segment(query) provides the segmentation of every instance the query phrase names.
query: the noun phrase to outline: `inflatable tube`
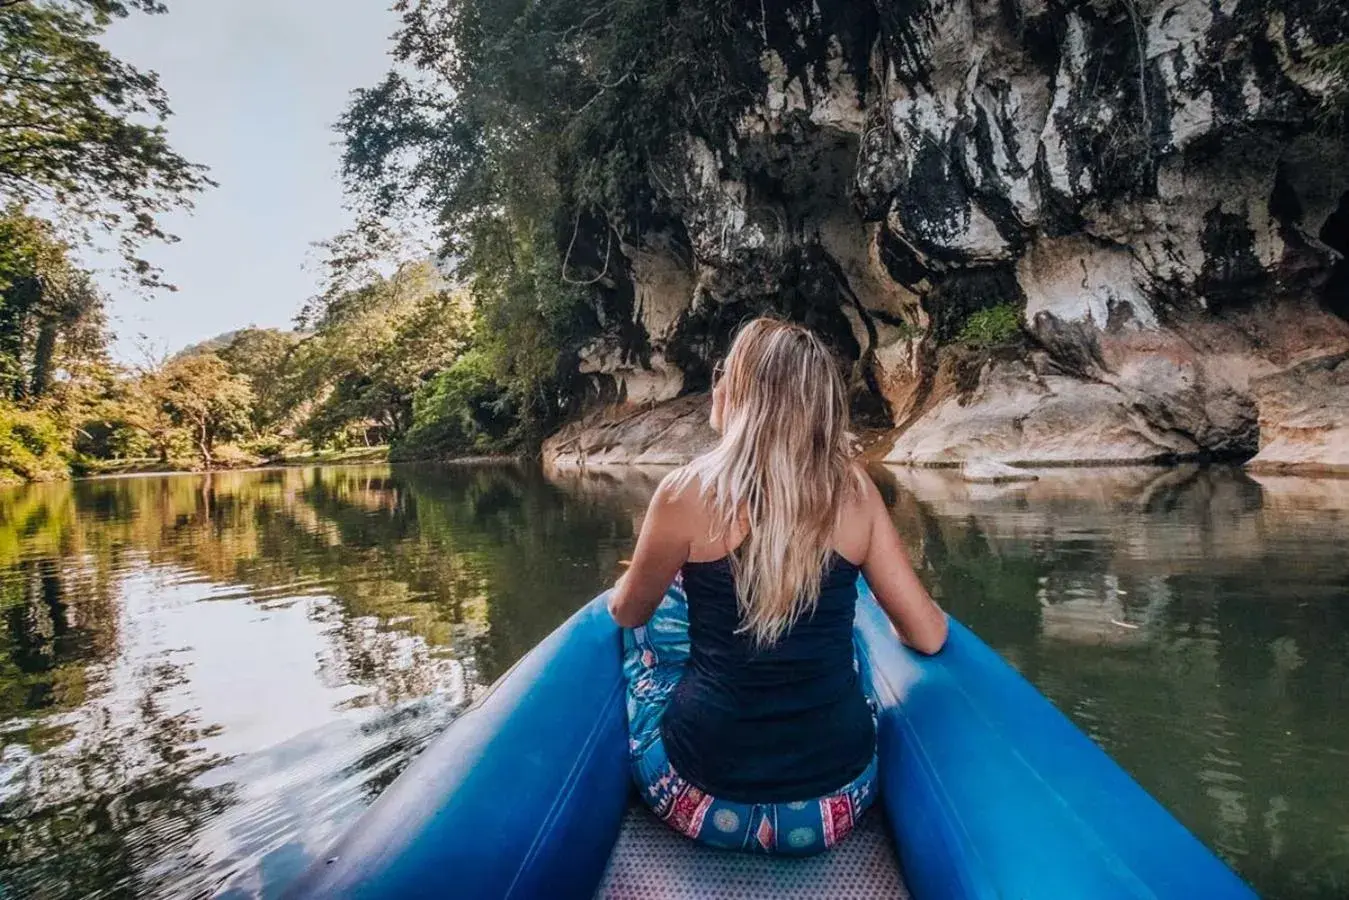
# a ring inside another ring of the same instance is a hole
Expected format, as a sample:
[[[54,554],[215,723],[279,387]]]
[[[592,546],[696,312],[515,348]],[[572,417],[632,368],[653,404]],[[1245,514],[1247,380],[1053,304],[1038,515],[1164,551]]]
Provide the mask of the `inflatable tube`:
[[[978,898],[1246,900],[1255,894],[1013,669],[967,630],[954,621],[948,646],[936,657],[921,658],[899,645],[889,622],[863,585],[856,625],[859,667],[868,691],[879,706],[882,799],[904,876],[915,900]],[[294,897],[385,898],[438,895],[472,898],[592,897],[601,880],[630,796],[619,635],[600,596],[525,657],[481,702],[453,723],[385,793],[336,847],[313,865],[291,893]]]
[[[577,613],[503,676],[485,697],[450,725],[378,799],[345,837],[306,872],[288,896],[369,900],[438,896],[466,898],[591,898],[608,861],[629,797],[626,720],[619,631],[600,597]]]
[[[1050,900],[1149,898],[1252,900],[1256,894],[1031,685],[968,630],[953,620],[947,645],[939,655],[925,659],[900,646],[884,613],[864,588],[857,619],[859,666],[880,709],[882,797],[907,884],[915,898],[1044,898]]]

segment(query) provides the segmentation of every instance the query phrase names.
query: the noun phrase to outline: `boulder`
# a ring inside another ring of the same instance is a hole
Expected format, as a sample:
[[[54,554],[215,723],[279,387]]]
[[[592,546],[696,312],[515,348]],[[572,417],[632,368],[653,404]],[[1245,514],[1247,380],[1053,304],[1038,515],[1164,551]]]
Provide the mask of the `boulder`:
[[[1248,466],[1259,471],[1320,471],[1349,473],[1349,354],[1337,354],[1308,361],[1288,370],[1256,381],[1252,386],[1260,405],[1260,448]]]
[[[623,465],[680,465],[716,445],[717,436],[708,423],[710,404],[708,395],[692,395],[662,404],[604,408],[567,426],[547,440],[543,447],[543,460],[546,466],[557,468]]]

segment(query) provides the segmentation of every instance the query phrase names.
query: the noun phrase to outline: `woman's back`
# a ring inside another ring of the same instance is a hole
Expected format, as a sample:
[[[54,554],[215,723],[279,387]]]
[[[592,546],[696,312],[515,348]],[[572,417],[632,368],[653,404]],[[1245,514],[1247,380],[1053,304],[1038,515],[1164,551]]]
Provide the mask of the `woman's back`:
[[[686,779],[717,796],[748,802],[796,801],[820,796],[855,778],[868,764],[874,752],[874,725],[854,668],[852,639],[858,567],[834,553],[823,575],[819,599],[812,613],[801,617],[774,645],[762,647],[742,627],[730,557],[685,564],[682,579],[689,606],[690,659],[686,674],[674,692],[661,724],[671,763]]]
[[[945,638],[945,620],[918,581],[878,492],[859,465],[848,425],[848,395],[839,368],[821,340],[801,326],[758,318],[740,329],[714,386],[710,422],[722,435],[716,447],[663,480],[650,505],[629,568],[609,604],[615,620],[626,628],[624,665],[629,677],[628,714],[634,776],[645,800],[673,829],[717,846],[799,853],[818,852],[840,839],[874,798],[875,728],[854,665],[852,631],[859,567],[907,640],[933,653]],[[666,591],[681,570],[685,597]]]

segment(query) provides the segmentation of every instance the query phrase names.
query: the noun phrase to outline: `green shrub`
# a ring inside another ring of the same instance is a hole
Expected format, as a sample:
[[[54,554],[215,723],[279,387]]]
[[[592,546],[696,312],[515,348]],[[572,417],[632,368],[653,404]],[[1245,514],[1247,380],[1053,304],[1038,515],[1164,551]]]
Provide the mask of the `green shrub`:
[[[115,460],[138,458],[149,455],[151,451],[150,442],[144,432],[137,424],[127,417],[113,417],[86,421],[77,428],[74,443],[75,453],[96,460]]]
[[[23,409],[7,403],[0,403],[0,482],[53,480],[68,477],[70,450],[69,444],[58,422],[48,413],[39,409]]]
[[[979,310],[971,314],[964,324],[957,338],[959,342],[978,347],[990,347],[1008,343],[1016,339],[1021,332],[1021,310],[1017,305],[1008,303]]]
[[[244,442],[241,446],[246,453],[264,460],[273,460],[283,457],[287,450],[287,442],[282,436],[263,434],[254,439]]]
[[[246,448],[234,443],[223,443],[213,448],[212,457],[212,468],[227,469],[243,468],[257,465],[262,461],[257,455]]]
[[[513,425],[519,421],[510,406],[510,391],[495,378],[488,356],[482,350],[474,350],[467,353],[448,369],[435,376],[414,397],[413,427],[395,449],[395,455],[405,457],[432,455],[463,455],[495,453],[509,449],[516,441]]]

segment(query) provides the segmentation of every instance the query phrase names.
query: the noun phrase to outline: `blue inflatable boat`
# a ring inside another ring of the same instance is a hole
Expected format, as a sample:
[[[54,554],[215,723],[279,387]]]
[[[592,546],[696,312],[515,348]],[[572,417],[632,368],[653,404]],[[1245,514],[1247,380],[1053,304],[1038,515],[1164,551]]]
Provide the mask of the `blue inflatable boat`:
[[[629,780],[619,632],[600,597],[585,607],[504,675],[488,695],[456,721],[392,784],[349,833],[300,879],[292,896],[334,898],[529,898],[878,897],[1082,900],[1125,898],[1223,900],[1256,896],[1242,881],[1014,670],[970,632],[953,621],[949,643],[937,657],[921,658],[900,646],[885,615],[864,588],[858,609],[855,640],[866,687],[880,709],[881,799],[853,834],[829,854],[798,861],[705,849],[670,832],[635,801]]]

